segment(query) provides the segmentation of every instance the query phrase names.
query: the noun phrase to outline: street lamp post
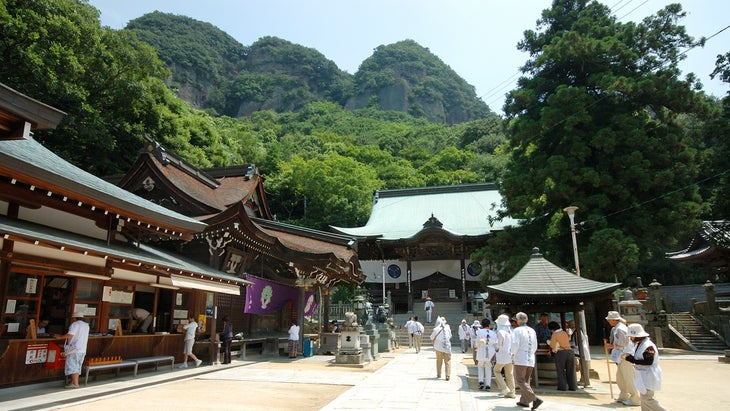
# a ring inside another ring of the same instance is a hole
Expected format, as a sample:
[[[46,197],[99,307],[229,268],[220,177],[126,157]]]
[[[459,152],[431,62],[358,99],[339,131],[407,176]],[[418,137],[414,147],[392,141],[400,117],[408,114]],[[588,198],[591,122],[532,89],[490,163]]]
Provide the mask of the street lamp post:
[[[583,348],[582,340],[587,334],[585,315],[585,306],[581,301],[581,309],[579,313],[579,325],[580,333],[575,341],[579,341],[579,353],[581,357],[581,364],[584,387],[589,387],[590,385],[589,371],[588,366],[585,360],[584,361],[585,355]],[[563,211],[566,212],[569,218],[570,222],[573,250],[576,272],[577,276],[581,277],[575,225],[575,213],[579,208],[576,206],[564,207]]]
[[[577,243],[576,239],[575,218],[575,213],[578,209],[577,206],[564,207],[563,211],[566,212],[569,218],[570,222],[571,231],[574,257],[576,274],[581,277]]]

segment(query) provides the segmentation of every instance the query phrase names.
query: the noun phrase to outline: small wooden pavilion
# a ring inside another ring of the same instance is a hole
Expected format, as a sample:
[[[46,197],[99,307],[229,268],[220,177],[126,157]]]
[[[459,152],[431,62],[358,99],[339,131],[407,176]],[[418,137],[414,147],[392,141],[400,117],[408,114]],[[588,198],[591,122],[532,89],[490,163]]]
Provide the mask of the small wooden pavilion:
[[[530,259],[509,281],[487,287],[489,295],[488,302],[502,311],[512,314],[522,311],[528,314],[538,315],[543,312],[560,314],[560,325],[566,324],[566,314],[572,313],[572,319],[582,319],[580,326],[588,336],[592,335],[585,321],[585,310],[586,304],[602,306],[606,301],[610,301],[612,292],[620,287],[620,283],[605,283],[578,276],[559,267],[545,259],[535,247]],[[588,369],[583,370],[584,381],[588,387]],[[538,355],[546,354],[546,346],[538,350]],[[579,332],[577,343],[582,352]],[[576,320],[576,327],[580,324]]]

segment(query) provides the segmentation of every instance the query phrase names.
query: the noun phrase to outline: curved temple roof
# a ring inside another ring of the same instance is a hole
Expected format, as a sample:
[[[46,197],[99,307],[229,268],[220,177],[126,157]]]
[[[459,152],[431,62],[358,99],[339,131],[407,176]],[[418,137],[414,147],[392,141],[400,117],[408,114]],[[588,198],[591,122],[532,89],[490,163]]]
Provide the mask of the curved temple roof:
[[[412,237],[424,229],[424,222],[434,217],[443,224],[442,229],[456,236],[480,236],[502,229],[506,226],[517,224],[516,220],[508,219],[493,222],[489,219],[495,217],[502,201],[501,195],[494,184],[467,184],[461,185],[395,190],[376,191],[372,211],[369,219],[365,226],[353,228],[330,227],[338,232],[359,237],[377,237],[387,241]]]
[[[509,281],[487,287],[491,301],[498,301],[508,299],[512,300],[550,302],[558,300],[576,300],[584,297],[607,294],[618,288],[622,284],[601,282],[578,276],[563,269],[543,258],[538,249],[534,249],[530,260]]]

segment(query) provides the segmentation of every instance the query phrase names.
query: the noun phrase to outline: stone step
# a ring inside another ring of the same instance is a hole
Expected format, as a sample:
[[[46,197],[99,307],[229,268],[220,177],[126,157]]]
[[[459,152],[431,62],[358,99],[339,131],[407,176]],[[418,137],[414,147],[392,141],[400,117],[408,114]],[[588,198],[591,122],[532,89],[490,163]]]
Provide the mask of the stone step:
[[[674,320],[678,324],[675,327],[684,337],[688,339],[693,346],[698,350],[703,351],[721,351],[727,348],[725,344],[713,334],[706,329],[688,313],[678,313],[673,314]]]

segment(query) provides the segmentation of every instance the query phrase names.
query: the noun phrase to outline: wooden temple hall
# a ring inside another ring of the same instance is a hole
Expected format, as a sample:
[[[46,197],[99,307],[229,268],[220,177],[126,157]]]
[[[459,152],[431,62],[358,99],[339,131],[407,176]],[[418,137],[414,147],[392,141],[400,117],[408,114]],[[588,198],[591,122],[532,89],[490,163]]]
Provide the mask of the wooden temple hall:
[[[242,332],[245,338],[265,335],[283,338],[292,320],[302,324],[304,317],[320,313],[328,302],[328,289],[337,283],[361,283],[363,279],[352,237],[299,228],[273,221],[264,194],[261,177],[254,165],[207,170],[197,169],[149,139],[133,167],[124,176],[105,180],[92,175],[58,157],[32,138],[35,130],[55,129],[65,114],[0,83],[0,300],[3,309],[0,335],[0,387],[63,379],[63,367],[58,365],[60,342],[48,335],[66,333],[73,313],[81,311],[91,330],[86,359],[106,357],[182,359],[183,337],[177,327],[192,318],[199,322],[200,340],[217,340],[224,316],[231,318],[235,333]],[[218,362],[214,343],[200,341],[193,350],[205,361]],[[135,318],[136,308],[150,313],[146,318]],[[137,327],[146,320],[150,324],[146,330]]]
[[[516,221],[510,219],[494,220],[501,201],[501,196],[494,184],[465,184],[461,185],[375,191],[371,216],[365,226],[353,228],[331,227],[337,232],[357,238],[360,263],[370,292],[376,302],[383,298],[383,293],[390,294],[395,312],[402,313],[422,310],[425,299],[429,297],[436,302],[450,303],[466,312],[475,312],[472,302],[477,295],[481,293],[480,278],[484,270],[480,263],[470,260],[470,255],[477,249],[486,245],[488,239],[508,225],[516,225]]]

